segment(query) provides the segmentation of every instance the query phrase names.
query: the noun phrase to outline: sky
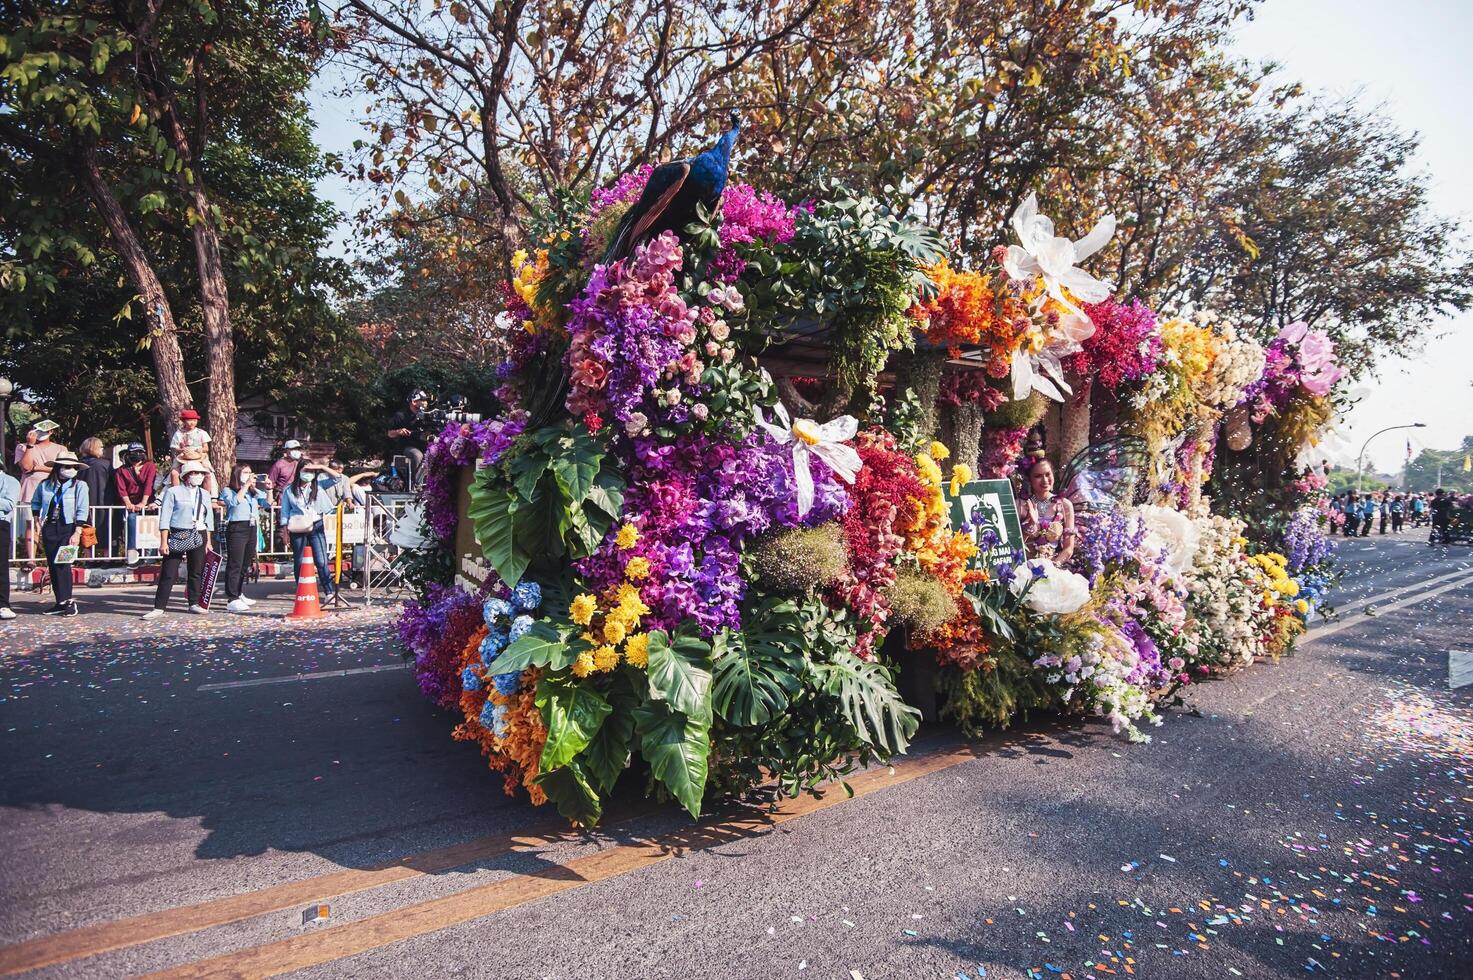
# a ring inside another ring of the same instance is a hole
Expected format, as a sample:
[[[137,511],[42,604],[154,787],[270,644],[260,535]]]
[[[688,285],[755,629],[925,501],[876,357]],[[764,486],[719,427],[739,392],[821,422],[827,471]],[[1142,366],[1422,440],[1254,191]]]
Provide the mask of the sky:
[[[1308,90],[1333,96],[1357,96],[1422,138],[1419,166],[1430,175],[1430,201],[1437,213],[1462,219],[1473,241],[1473,98],[1473,61],[1466,44],[1473,36],[1473,3],[1468,0],[1402,0],[1391,6],[1380,0],[1266,0],[1237,34],[1238,51],[1247,58],[1279,62],[1284,80],[1299,80]],[[1427,427],[1386,433],[1373,440],[1366,452],[1367,471],[1397,472],[1405,461],[1408,438],[1415,453],[1423,448],[1452,449],[1473,431],[1473,313],[1438,320],[1420,349],[1382,363],[1377,377],[1365,380],[1356,390],[1362,396],[1322,447],[1329,459],[1353,466],[1365,440],[1380,428],[1422,421]],[[342,152],[364,134],[350,118],[353,102],[333,96],[330,89],[340,81],[331,71],[313,89],[313,112],[320,146]],[[343,179],[329,176],[319,190],[347,213],[358,206]],[[334,244],[341,253],[351,248],[351,231],[344,221]]]

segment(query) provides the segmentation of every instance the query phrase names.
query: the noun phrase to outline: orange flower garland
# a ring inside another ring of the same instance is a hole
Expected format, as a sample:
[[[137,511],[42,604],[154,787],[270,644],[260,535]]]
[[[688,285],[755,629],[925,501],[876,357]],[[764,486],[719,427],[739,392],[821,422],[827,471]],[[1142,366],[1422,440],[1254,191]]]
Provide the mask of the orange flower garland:
[[[1031,317],[1023,298],[1008,288],[1004,275],[998,269],[986,274],[952,268],[945,259],[925,271],[938,288],[937,294],[931,301],[914,305],[909,313],[918,323],[917,329],[933,344],[956,349],[964,345],[980,346],[988,350],[1001,369],[993,374],[1002,377],[1013,352],[1031,327]]]

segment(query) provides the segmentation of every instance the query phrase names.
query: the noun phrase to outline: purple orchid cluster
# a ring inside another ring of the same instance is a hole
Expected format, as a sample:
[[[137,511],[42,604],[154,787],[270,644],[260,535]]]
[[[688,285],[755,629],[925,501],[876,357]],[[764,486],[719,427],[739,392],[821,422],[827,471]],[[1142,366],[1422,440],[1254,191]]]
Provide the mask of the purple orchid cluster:
[[[651,610],[645,621],[651,628],[675,629],[684,620],[695,620],[705,635],[740,626],[739,606],[746,589],[739,562],[742,545],[767,531],[799,525],[792,453],[765,434],[756,431],[736,445],[698,433],[683,435],[668,444],[647,438],[634,439],[624,510],[640,534],[632,549],[618,549],[612,533],[595,554],[579,563],[578,571],[600,592],[620,584],[628,560],[640,555],[649,561],[649,574],[640,586],[641,599]],[[850,501],[840,482],[820,460],[809,461],[815,487],[815,504],[800,523],[811,526],[839,518],[847,509]]]
[[[1294,512],[1284,529],[1281,550],[1287,559],[1286,568],[1288,574],[1297,578],[1306,572],[1323,565],[1333,556],[1336,550],[1335,544],[1322,530],[1317,512],[1312,507],[1302,507]]]
[[[1258,423],[1283,410],[1301,387],[1312,397],[1325,397],[1344,373],[1338,365],[1333,342],[1325,331],[1312,330],[1303,321],[1286,325],[1265,349],[1265,366],[1262,376],[1245,391],[1243,402],[1251,407],[1253,422]]]
[[[457,519],[455,476],[458,467],[476,463],[495,464],[521,433],[526,423],[518,417],[492,419],[467,425],[456,422],[449,423],[429,445],[425,454],[423,496],[426,522],[437,539],[442,542],[451,541]]]
[[[576,416],[607,413],[624,426],[634,419],[642,402],[662,383],[696,385],[699,381],[702,364],[689,349],[696,339],[696,310],[685,304],[675,285],[675,276],[682,268],[683,258],[679,240],[670,232],[638,247],[628,261],[597,267],[579,298],[570,302],[568,365],[571,378],[567,407]],[[673,407],[685,397],[677,390],[667,403]]]
[[[1135,560],[1147,533],[1146,525],[1138,518],[1119,510],[1101,512],[1082,512],[1076,516],[1077,541],[1071,569],[1088,577],[1093,585],[1105,574]]]
[[[413,600],[406,602],[397,621],[398,636],[413,656],[416,679],[424,697],[442,708],[454,708],[459,702],[461,691],[459,660],[461,650],[480,622],[483,594],[469,592],[457,586],[431,583],[423,601]]]

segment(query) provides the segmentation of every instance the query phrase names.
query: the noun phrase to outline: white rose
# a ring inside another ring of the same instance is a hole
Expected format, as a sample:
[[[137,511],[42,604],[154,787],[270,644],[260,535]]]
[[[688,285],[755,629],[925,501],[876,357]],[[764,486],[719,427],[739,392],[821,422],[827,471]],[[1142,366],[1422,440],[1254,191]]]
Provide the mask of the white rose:
[[[1154,553],[1166,552],[1166,564],[1177,574],[1183,573],[1190,567],[1197,553],[1201,535],[1200,528],[1188,517],[1179,511],[1165,507],[1148,505],[1137,508],[1136,512],[1145,525],[1147,532],[1142,545]]]

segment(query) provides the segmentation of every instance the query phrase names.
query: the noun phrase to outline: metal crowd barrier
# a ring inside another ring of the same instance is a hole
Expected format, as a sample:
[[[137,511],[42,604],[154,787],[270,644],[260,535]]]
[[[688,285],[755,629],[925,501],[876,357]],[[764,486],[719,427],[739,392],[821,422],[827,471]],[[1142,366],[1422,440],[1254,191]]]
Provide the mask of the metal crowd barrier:
[[[344,573],[361,572],[361,584],[369,591],[394,591],[398,580],[391,566],[398,550],[388,542],[388,537],[413,500],[405,495],[384,496],[369,494],[365,503],[324,515],[328,565],[335,566],[341,541]],[[91,506],[89,516],[96,533],[97,545],[80,551],[76,564],[86,567],[126,566],[130,541],[138,552],[138,566],[158,563],[158,509],[131,514],[122,506]],[[11,540],[0,545],[9,549],[12,571],[33,563],[44,567],[44,552],[40,541],[39,524],[31,525],[29,508],[22,505],[12,523]],[[282,532],[279,506],[261,510],[258,526],[257,562],[291,563],[292,551]],[[224,522],[217,517],[216,550],[224,548]],[[337,528],[339,512],[342,516],[341,538]],[[28,528],[36,528],[32,539],[28,541]]]

